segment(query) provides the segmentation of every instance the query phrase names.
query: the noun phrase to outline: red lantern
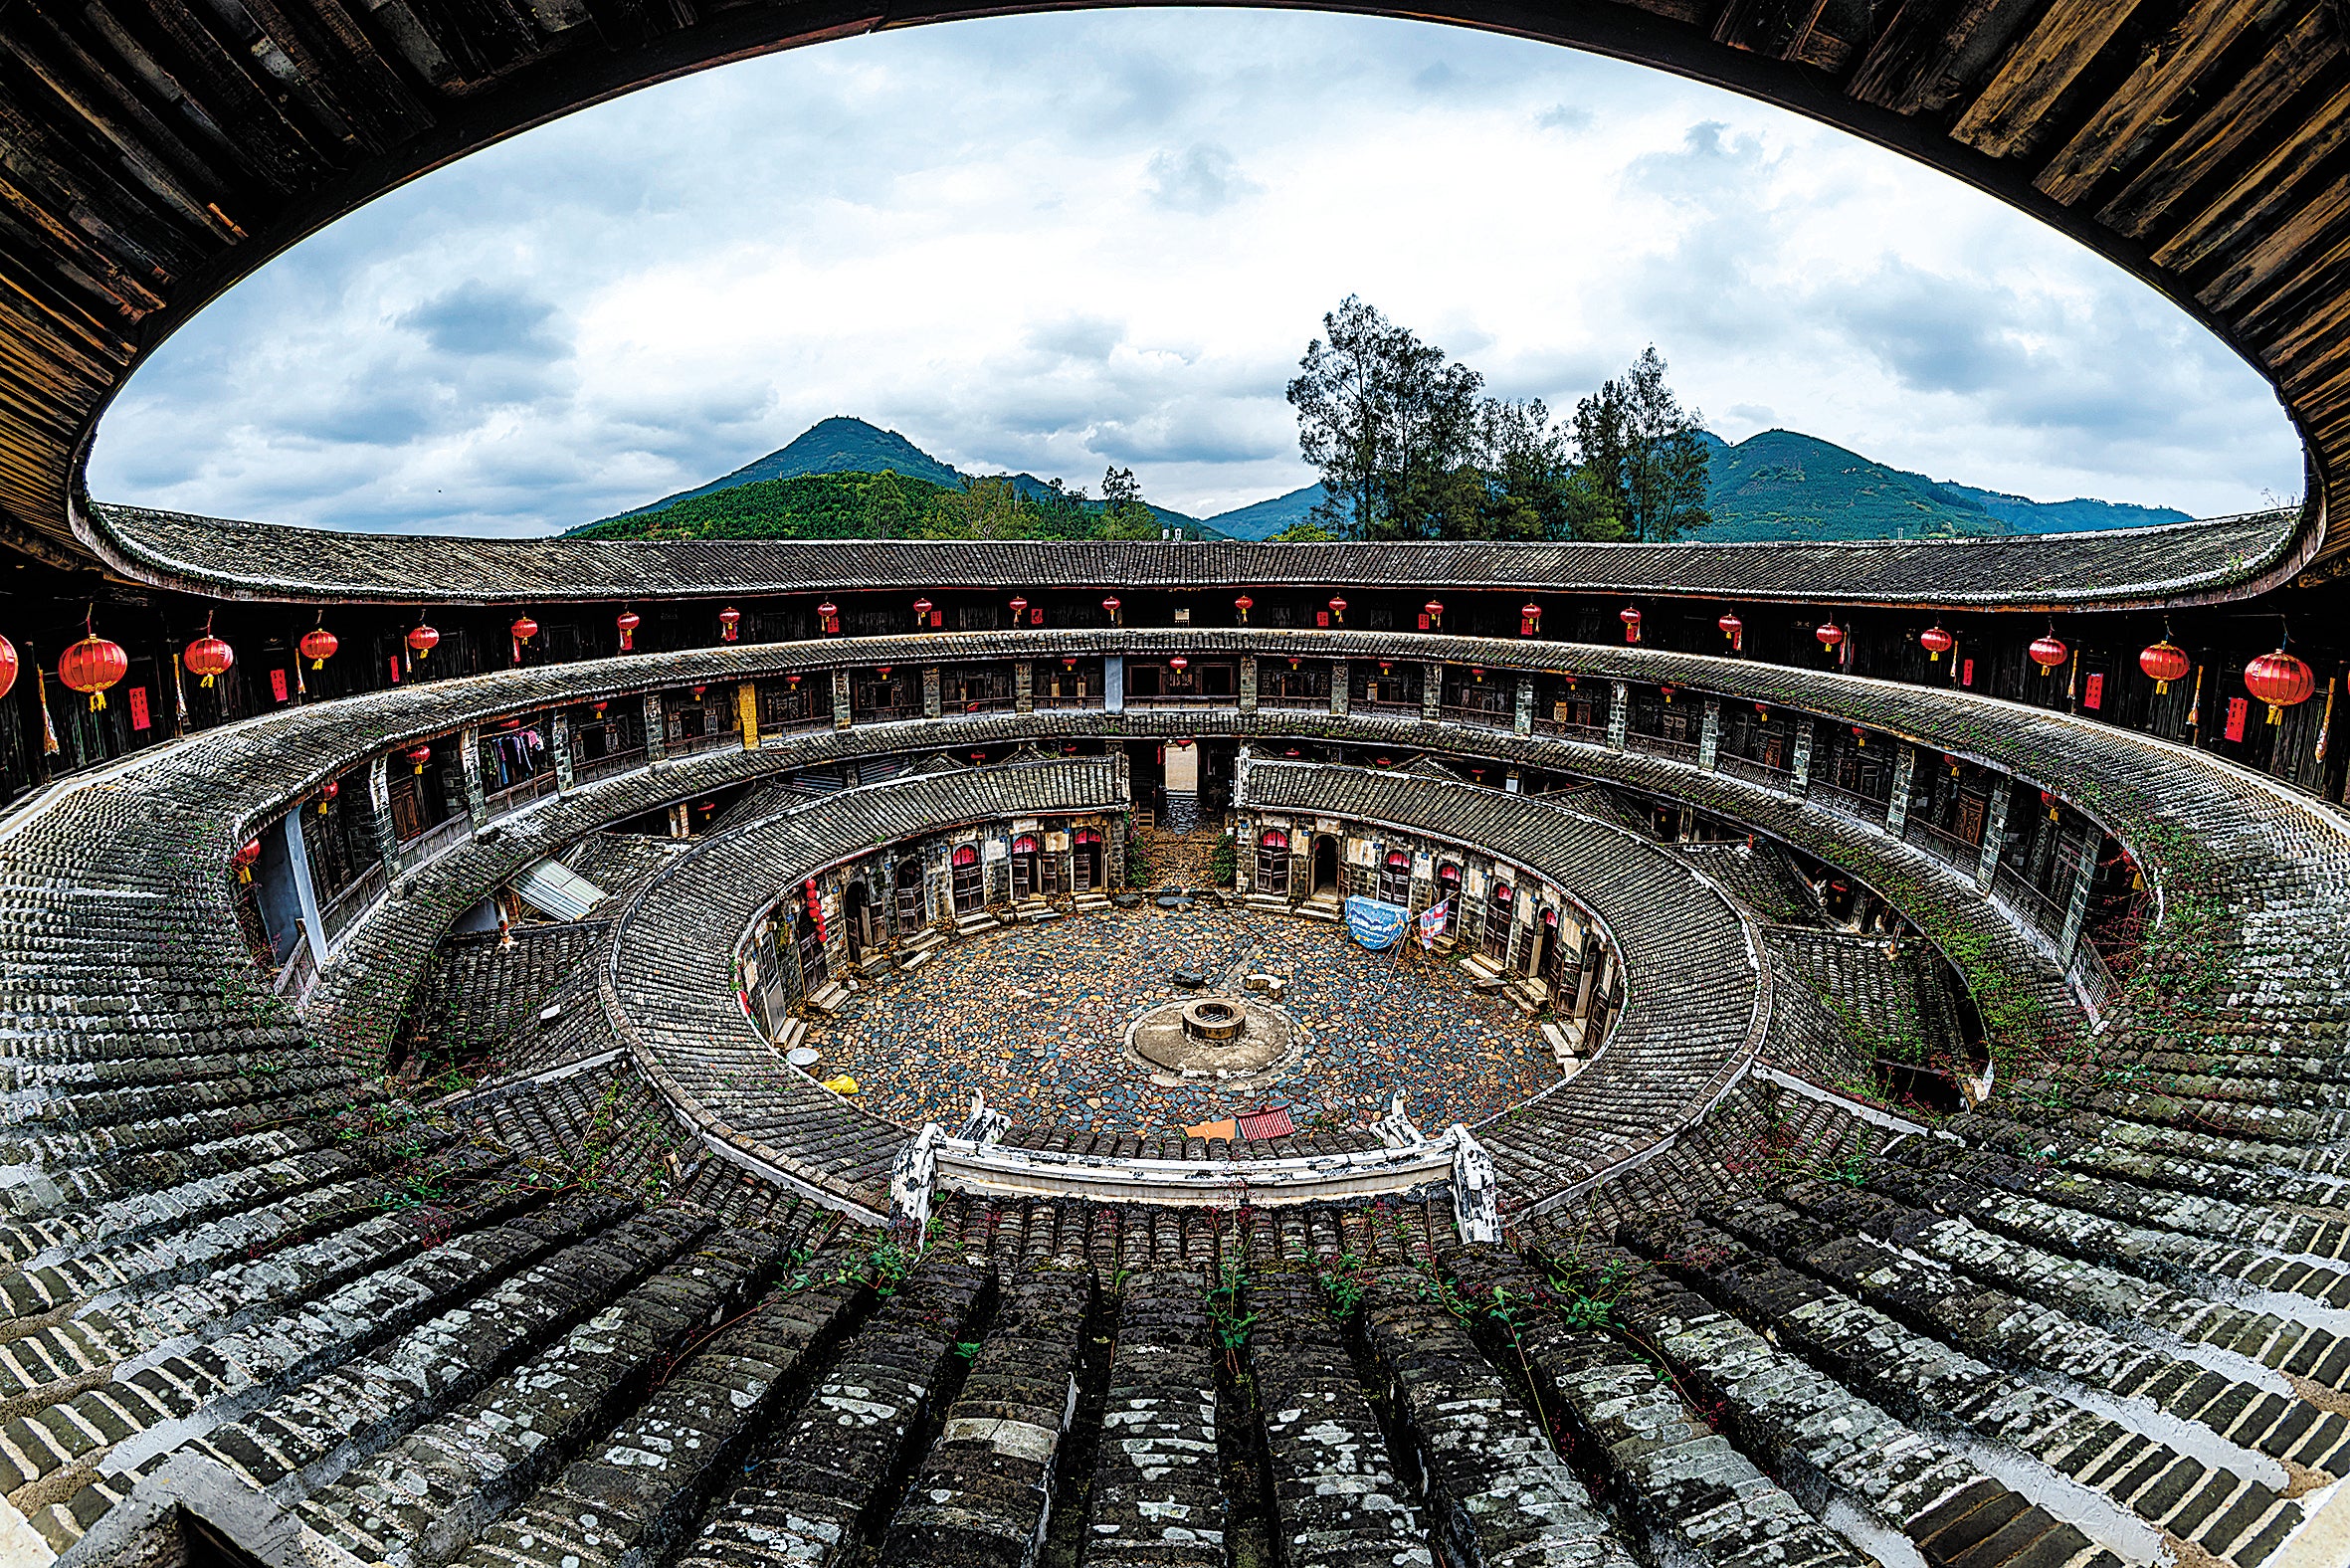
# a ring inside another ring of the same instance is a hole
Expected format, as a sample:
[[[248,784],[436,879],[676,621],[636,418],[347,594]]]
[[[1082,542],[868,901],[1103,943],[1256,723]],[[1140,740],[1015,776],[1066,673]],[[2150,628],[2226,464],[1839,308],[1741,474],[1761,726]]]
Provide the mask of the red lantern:
[[[741,612],[730,606],[720,610],[717,618],[720,628],[722,641],[729,643],[737,641]]]
[[[1342,625],[1344,612],[1347,606],[1343,597],[1334,595],[1326,602],[1332,625]]]
[[[1664,702],[1667,704],[1671,703],[1677,688],[1669,685],[1664,685],[1660,688]]]
[[[620,650],[624,652],[633,651],[633,636],[643,620],[632,610],[626,610],[615,620],[620,636]]]
[[[1009,607],[1013,620],[1013,625],[1017,626],[1028,610],[1029,603],[1024,596],[1015,595],[1009,602]]]
[[[2245,672],[2245,684],[2252,695],[2267,704],[2267,724],[2280,724],[2283,708],[2301,703],[2311,696],[2314,685],[2313,673],[2308,665],[2280,647],[2274,652],[2257,657],[2249,664]]]
[[[0,637],[0,696],[5,696],[13,687],[19,672],[19,658],[12,644],[5,637]]]
[[[1637,607],[1628,606],[1619,613],[1619,618],[1625,627],[1628,646],[1639,643],[1643,614]]]
[[[183,652],[182,661],[187,672],[201,677],[200,686],[213,687],[219,675],[224,674],[233,667],[235,660],[233,649],[224,641],[212,635],[211,618],[208,614],[204,634],[189,644]]]
[[[1742,641],[1743,623],[1734,611],[1727,611],[1718,619],[1717,624],[1726,638],[1731,642],[1734,652],[1742,652]]]
[[[884,664],[877,667],[877,674],[881,681],[887,682],[893,666]]]
[[[509,626],[513,663],[520,664],[522,648],[541,630],[538,624],[524,612]]]
[[[1444,608],[1443,602],[1433,598],[1424,604],[1423,610],[1432,629],[1440,630]]]
[[[1254,600],[1250,595],[1244,593],[1236,597],[1234,603],[1238,618],[1244,625],[1248,620],[1250,612],[1253,608]]]
[[[2155,682],[2157,694],[2166,693],[2171,682],[2185,679],[2192,671],[2192,662],[2185,650],[2166,639],[2148,647],[2141,652],[2139,659],[2142,671]]]
[[[94,712],[105,708],[105,690],[123,681],[127,671],[127,656],[117,644],[95,635],[86,619],[86,636],[69,647],[60,658],[58,671],[61,682],[72,689],[89,695],[89,709]]]
[[[934,608],[932,601],[922,596],[915,601],[912,608],[916,618],[917,626],[926,624]]]
[[[2056,637],[2052,624],[2050,632],[2034,642],[2028,650],[2029,657],[2038,665],[2044,678],[2065,662],[2069,654],[2067,646]]]
[[[1101,602],[1102,608],[1113,625],[1121,624],[1120,617],[1121,602],[1114,594],[1103,598]]]
[[[320,789],[317,808],[318,815],[322,817],[327,815],[331,802],[339,796],[339,781],[329,779]]]
[[[236,873],[240,883],[249,883],[252,879],[252,868],[258,861],[263,850],[258,840],[249,841],[231,855],[230,864]]]
[[[429,624],[421,622],[406,634],[405,642],[418,662],[425,659],[440,640],[441,634]]]
[[[1956,642],[1953,635],[1937,624],[1920,633],[1918,637],[1919,645],[1929,653],[1929,662],[1937,662],[1942,654],[1951,650]]]
[[[1535,636],[1538,629],[1541,611],[1539,605],[1531,600],[1521,606],[1521,617],[1520,636],[1531,637]]]
[[[325,660],[337,652],[339,645],[338,639],[321,625],[304,635],[297,645],[300,656],[311,660],[312,671],[321,670]]]
[[[2044,789],[2038,792],[2041,802],[2048,813],[2049,820],[2057,821],[2059,816],[2056,804],[2056,799],[2052,792]]]
[[[820,621],[820,632],[827,634],[838,633],[838,606],[828,599],[818,605],[818,613]]]
[[[1846,631],[1831,620],[1819,626],[1816,630],[1816,637],[1823,647],[1831,652],[1835,652],[1846,639]]]
[[[403,753],[404,759],[411,763],[416,774],[421,775],[432,755],[432,749],[429,744],[421,743]]]
[[[1177,655],[1170,658],[1168,662],[1171,669],[1179,675],[1189,665],[1186,656]]]

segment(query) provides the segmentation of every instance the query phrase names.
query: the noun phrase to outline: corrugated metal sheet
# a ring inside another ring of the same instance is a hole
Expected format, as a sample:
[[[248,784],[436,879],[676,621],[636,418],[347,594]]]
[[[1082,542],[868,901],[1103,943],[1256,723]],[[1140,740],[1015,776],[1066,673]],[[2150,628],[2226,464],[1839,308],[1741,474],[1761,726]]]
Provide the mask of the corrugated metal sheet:
[[[582,918],[607,899],[609,895],[599,886],[549,859],[541,859],[523,871],[512,884],[516,893],[538,910],[557,919],[574,920]]]

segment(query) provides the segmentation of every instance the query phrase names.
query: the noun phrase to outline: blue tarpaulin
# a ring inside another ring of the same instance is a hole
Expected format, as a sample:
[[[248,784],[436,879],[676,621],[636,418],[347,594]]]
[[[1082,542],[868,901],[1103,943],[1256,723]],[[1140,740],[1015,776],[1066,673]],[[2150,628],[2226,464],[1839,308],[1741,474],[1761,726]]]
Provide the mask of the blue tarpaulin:
[[[1374,951],[1385,950],[1394,944],[1405,930],[1409,920],[1409,911],[1402,906],[1362,896],[1351,896],[1345,900],[1344,910],[1347,927],[1362,946]]]

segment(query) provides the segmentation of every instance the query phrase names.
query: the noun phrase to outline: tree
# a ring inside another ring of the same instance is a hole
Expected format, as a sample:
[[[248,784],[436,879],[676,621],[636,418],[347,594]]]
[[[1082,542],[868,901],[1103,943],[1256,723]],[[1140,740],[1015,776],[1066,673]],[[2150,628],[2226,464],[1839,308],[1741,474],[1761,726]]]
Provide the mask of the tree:
[[[1297,413],[1301,453],[1320,472],[1326,495],[1315,516],[1357,538],[1427,538],[1449,536],[1461,525],[1463,504],[1474,500],[1462,471],[1469,469],[1476,428],[1479,375],[1351,294],[1323,318],[1324,336],[1311,339],[1286,394]]]
[[[1574,474],[1566,432],[1553,424],[1547,407],[1539,398],[1516,402],[1486,399],[1479,405],[1476,464],[1482,488],[1471,537],[1508,540],[1546,540],[1566,537],[1574,532],[1569,496]]]
[[[1651,344],[1626,372],[1579,401],[1574,418],[1576,455],[1588,482],[1581,503],[1595,522],[1611,510],[1620,529],[1644,541],[1665,541],[1711,522],[1705,504],[1709,460],[1703,441],[1702,417],[1693,409],[1684,409],[1665,382],[1665,362]]]
[[[1291,524],[1269,536],[1266,542],[1282,543],[1290,542],[1307,543],[1334,542],[1339,536],[1317,522],[1309,520],[1302,520]]]
[[[1102,482],[1101,521],[1095,536],[1107,538],[1147,539],[1157,537],[1160,527],[1157,517],[1143,499],[1141,489],[1132,469],[1112,467],[1106,468]]]

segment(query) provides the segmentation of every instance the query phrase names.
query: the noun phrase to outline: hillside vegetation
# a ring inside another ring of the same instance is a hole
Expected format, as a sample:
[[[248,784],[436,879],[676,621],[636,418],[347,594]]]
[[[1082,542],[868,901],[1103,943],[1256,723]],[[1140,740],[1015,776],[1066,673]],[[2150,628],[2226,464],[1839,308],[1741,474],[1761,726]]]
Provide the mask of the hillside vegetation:
[[[881,473],[826,473],[752,482],[682,499],[658,509],[626,514],[573,531],[575,537],[613,539],[790,538],[795,539],[1156,539],[1161,528],[1157,516],[1139,503],[1110,504],[1078,499],[1045,486],[1033,492],[1000,476],[949,487],[887,470]]]

